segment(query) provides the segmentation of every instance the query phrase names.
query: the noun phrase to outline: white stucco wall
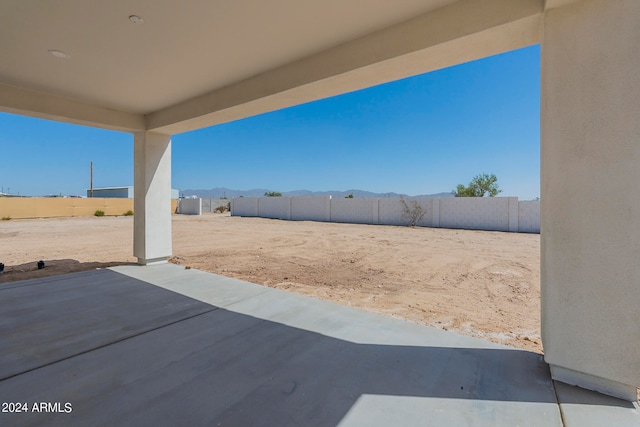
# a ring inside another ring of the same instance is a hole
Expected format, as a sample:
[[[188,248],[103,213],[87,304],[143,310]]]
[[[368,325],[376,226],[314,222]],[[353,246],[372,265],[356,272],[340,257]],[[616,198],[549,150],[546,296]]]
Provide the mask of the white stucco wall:
[[[151,264],[159,262],[165,262],[172,254],[171,209],[171,136],[148,132],[139,132],[134,135],[134,241],[134,254],[140,264]]]
[[[640,384],[640,199],[637,195],[640,174],[640,0],[584,0],[546,12],[544,24],[544,35],[541,51],[541,191],[542,203],[541,266],[542,334],[545,356],[555,378],[629,399],[636,399],[636,388]]]

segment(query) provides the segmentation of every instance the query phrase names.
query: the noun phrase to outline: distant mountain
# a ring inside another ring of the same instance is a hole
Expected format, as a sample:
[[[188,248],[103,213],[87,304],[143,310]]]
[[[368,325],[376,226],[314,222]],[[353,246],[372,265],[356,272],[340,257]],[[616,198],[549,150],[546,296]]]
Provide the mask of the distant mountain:
[[[225,197],[230,199],[242,196],[247,197],[263,196],[265,192],[271,191],[267,189],[236,190],[221,187],[210,189],[210,190],[198,189],[190,189],[180,190],[180,196],[188,197],[194,195],[203,198],[220,198]]]
[[[386,193],[377,193],[354,189],[343,191],[318,191],[300,190],[285,192],[281,194],[288,197],[295,196],[326,196],[330,195],[334,198],[343,198],[351,194],[356,198],[381,198],[418,197],[422,198],[433,197],[454,197],[450,192],[444,192],[435,194],[411,196],[394,192]],[[263,189],[237,190],[221,187],[207,190],[201,189],[190,189],[180,190],[180,196],[188,197],[194,195],[201,198],[213,199],[225,197],[230,199],[242,196],[245,197],[257,197],[262,196],[267,192],[277,190]]]

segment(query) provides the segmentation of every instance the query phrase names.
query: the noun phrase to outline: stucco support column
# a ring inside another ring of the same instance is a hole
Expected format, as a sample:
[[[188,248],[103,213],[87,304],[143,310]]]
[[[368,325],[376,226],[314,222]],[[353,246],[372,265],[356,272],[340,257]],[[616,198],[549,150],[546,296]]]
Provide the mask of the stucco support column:
[[[545,12],[543,41],[541,51],[541,133],[542,337],[546,358],[555,379],[629,400],[636,400],[636,387],[640,385],[640,199],[638,192],[640,177],[640,0],[583,0]]]
[[[164,262],[172,255],[171,215],[171,136],[147,132],[134,133],[134,254],[138,259],[138,263],[145,265]]]

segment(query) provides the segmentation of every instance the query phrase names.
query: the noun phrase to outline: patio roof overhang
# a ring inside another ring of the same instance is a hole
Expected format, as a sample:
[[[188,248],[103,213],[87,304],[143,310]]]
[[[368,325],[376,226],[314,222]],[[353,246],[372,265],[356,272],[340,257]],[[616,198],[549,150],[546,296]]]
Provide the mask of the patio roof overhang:
[[[402,2],[345,0],[300,3],[294,0],[247,0],[228,3],[205,0],[179,2],[164,0],[92,2],[73,0],[51,4],[11,0],[0,3],[0,107],[2,111],[128,132],[149,131],[166,134],[181,133],[375,85],[538,43],[544,2],[540,0],[406,0]],[[61,51],[69,57],[57,57],[49,51]],[[129,16],[139,16],[144,23],[135,23]]]

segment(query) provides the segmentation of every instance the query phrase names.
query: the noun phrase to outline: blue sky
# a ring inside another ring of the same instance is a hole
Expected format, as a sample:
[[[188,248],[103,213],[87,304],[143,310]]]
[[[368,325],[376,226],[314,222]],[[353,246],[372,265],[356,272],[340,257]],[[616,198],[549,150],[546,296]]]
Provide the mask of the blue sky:
[[[207,189],[218,187],[237,189],[265,188],[275,191],[306,190],[341,190],[356,189],[377,192],[395,192],[413,195],[450,191],[460,183],[466,184],[478,173],[495,173],[503,191],[500,195],[531,199],[539,196],[539,98],[539,45],[519,50],[328,99],[174,136],[172,140],[172,187],[180,189]],[[94,187],[124,186],[133,184],[133,137],[127,134],[0,113],[0,186],[3,191],[24,195],[84,195],[89,185],[89,163],[94,161]]]

